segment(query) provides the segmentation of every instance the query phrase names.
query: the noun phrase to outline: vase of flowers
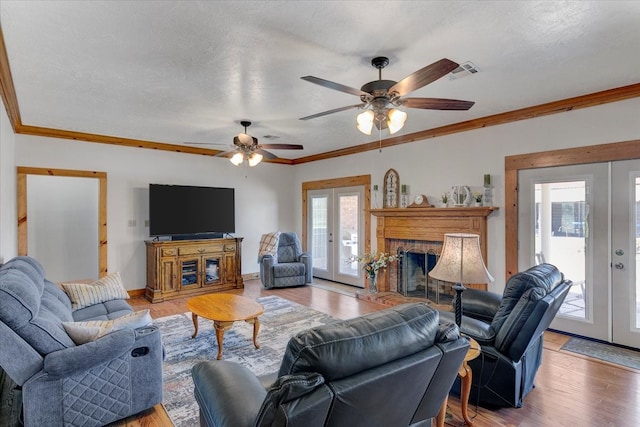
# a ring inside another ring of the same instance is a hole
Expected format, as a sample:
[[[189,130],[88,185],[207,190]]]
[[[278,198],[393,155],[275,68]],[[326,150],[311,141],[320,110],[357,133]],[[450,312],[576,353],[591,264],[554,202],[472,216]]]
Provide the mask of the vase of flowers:
[[[362,269],[369,279],[369,292],[373,293],[377,293],[377,276],[379,269],[386,268],[389,263],[398,259],[398,255],[392,255],[381,252],[373,252],[358,257],[354,256],[349,259],[349,262],[357,261],[362,264]]]

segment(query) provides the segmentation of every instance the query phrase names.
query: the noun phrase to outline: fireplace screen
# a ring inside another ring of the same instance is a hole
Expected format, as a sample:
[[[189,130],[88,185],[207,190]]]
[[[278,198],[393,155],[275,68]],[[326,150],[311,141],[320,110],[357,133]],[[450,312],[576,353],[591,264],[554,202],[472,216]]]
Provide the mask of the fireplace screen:
[[[428,276],[428,272],[436,265],[439,255],[434,250],[430,249],[426,251],[413,248],[406,250],[400,247],[397,252],[399,256],[398,275],[398,282],[397,286],[398,292],[407,297],[413,297],[426,298],[431,300],[438,304],[446,304],[451,302],[452,297],[449,283],[436,280]]]

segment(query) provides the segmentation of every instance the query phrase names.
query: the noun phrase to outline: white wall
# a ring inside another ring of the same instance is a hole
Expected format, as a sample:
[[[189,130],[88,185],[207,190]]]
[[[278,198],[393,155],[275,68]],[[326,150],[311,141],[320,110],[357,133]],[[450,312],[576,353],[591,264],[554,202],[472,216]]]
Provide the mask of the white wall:
[[[334,177],[368,174],[372,174],[372,184],[378,184],[382,191],[384,172],[393,167],[399,174],[401,184],[408,184],[412,195],[425,194],[433,204],[439,195],[448,190],[454,185],[469,185],[473,191],[482,188],[484,173],[490,173],[492,178],[494,205],[501,208],[489,216],[488,269],[497,280],[488,289],[498,292],[503,291],[505,280],[504,156],[566,148],[632,140],[640,138],[640,98],[517,122],[420,141],[375,151],[296,166],[296,181],[299,189],[302,182]],[[375,248],[375,237],[376,220],[372,217],[372,247]],[[295,218],[297,230],[302,227],[300,214]],[[296,194],[295,206],[301,206],[300,194]],[[413,120],[410,112],[408,120]]]
[[[17,255],[17,218],[16,195],[16,166],[14,153],[15,141],[15,137],[4,106],[4,103],[0,102],[0,264]]]
[[[297,190],[290,178],[292,168],[265,163],[251,169],[245,166],[235,167],[226,159],[195,155],[39,137],[15,135],[15,165],[24,166],[101,171],[107,174],[108,272],[120,271],[127,289],[143,289],[146,284],[146,257],[144,241],[149,239],[148,229],[144,224],[148,217],[148,183],[235,187],[236,227],[236,236],[244,237],[242,274],[258,272],[257,255],[260,236],[264,233],[277,230],[290,230],[294,222],[294,209],[291,193]],[[131,220],[135,221],[135,226],[128,225]],[[15,194],[12,201],[15,210]]]
[[[466,184],[477,190],[482,184],[483,174],[491,173],[494,186],[494,204],[502,209],[489,216],[489,269],[496,279],[489,289],[499,292],[503,289],[505,265],[504,206],[504,156],[563,148],[622,141],[640,138],[640,98],[441,137],[375,151],[291,167],[282,165],[262,164],[255,168],[234,167],[226,160],[202,156],[20,135],[15,135],[15,161],[6,158],[3,150],[0,160],[0,200],[2,204],[0,211],[0,231],[5,254],[15,253],[15,178],[15,165],[103,171],[108,173],[108,271],[120,271],[129,290],[145,287],[145,254],[143,241],[148,238],[148,230],[144,226],[148,209],[148,183],[222,186],[236,188],[237,235],[246,237],[243,244],[243,274],[258,272],[256,257],[259,239],[262,233],[275,230],[302,231],[301,196],[301,182],[363,174],[372,174],[372,183],[381,185],[385,171],[392,167],[399,172],[401,183],[409,184],[411,194],[425,193],[432,200],[453,185]],[[3,126],[3,139],[12,137]],[[129,227],[128,220],[136,220],[137,226]],[[372,235],[375,236],[375,218],[372,222]],[[3,140],[0,148],[7,151]]]

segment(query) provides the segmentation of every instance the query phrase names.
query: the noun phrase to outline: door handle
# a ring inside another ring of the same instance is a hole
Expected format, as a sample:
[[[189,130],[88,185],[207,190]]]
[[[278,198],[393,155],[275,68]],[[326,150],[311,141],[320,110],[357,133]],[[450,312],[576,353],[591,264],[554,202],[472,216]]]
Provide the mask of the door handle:
[[[624,264],[622,263],[615,263],[614,266],[616,269],[623,270],[624,268]]]

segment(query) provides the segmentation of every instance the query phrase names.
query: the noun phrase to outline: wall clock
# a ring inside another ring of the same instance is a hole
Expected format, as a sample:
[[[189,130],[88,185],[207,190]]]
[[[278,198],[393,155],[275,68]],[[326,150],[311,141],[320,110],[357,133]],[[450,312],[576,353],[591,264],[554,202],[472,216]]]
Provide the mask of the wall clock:
[[[393,169],[389,169],[386,173],[384,177],[384,184],[383,193],[384,197],[383,204],[383,208],[398,208],[399,206],[400,187],[399,180],[399,176],[397,172]]]
[[[412,203],[407,207],[433,207],[433,205],[429,204],[427,196],[423,194],[415,196],[413,203]]]

